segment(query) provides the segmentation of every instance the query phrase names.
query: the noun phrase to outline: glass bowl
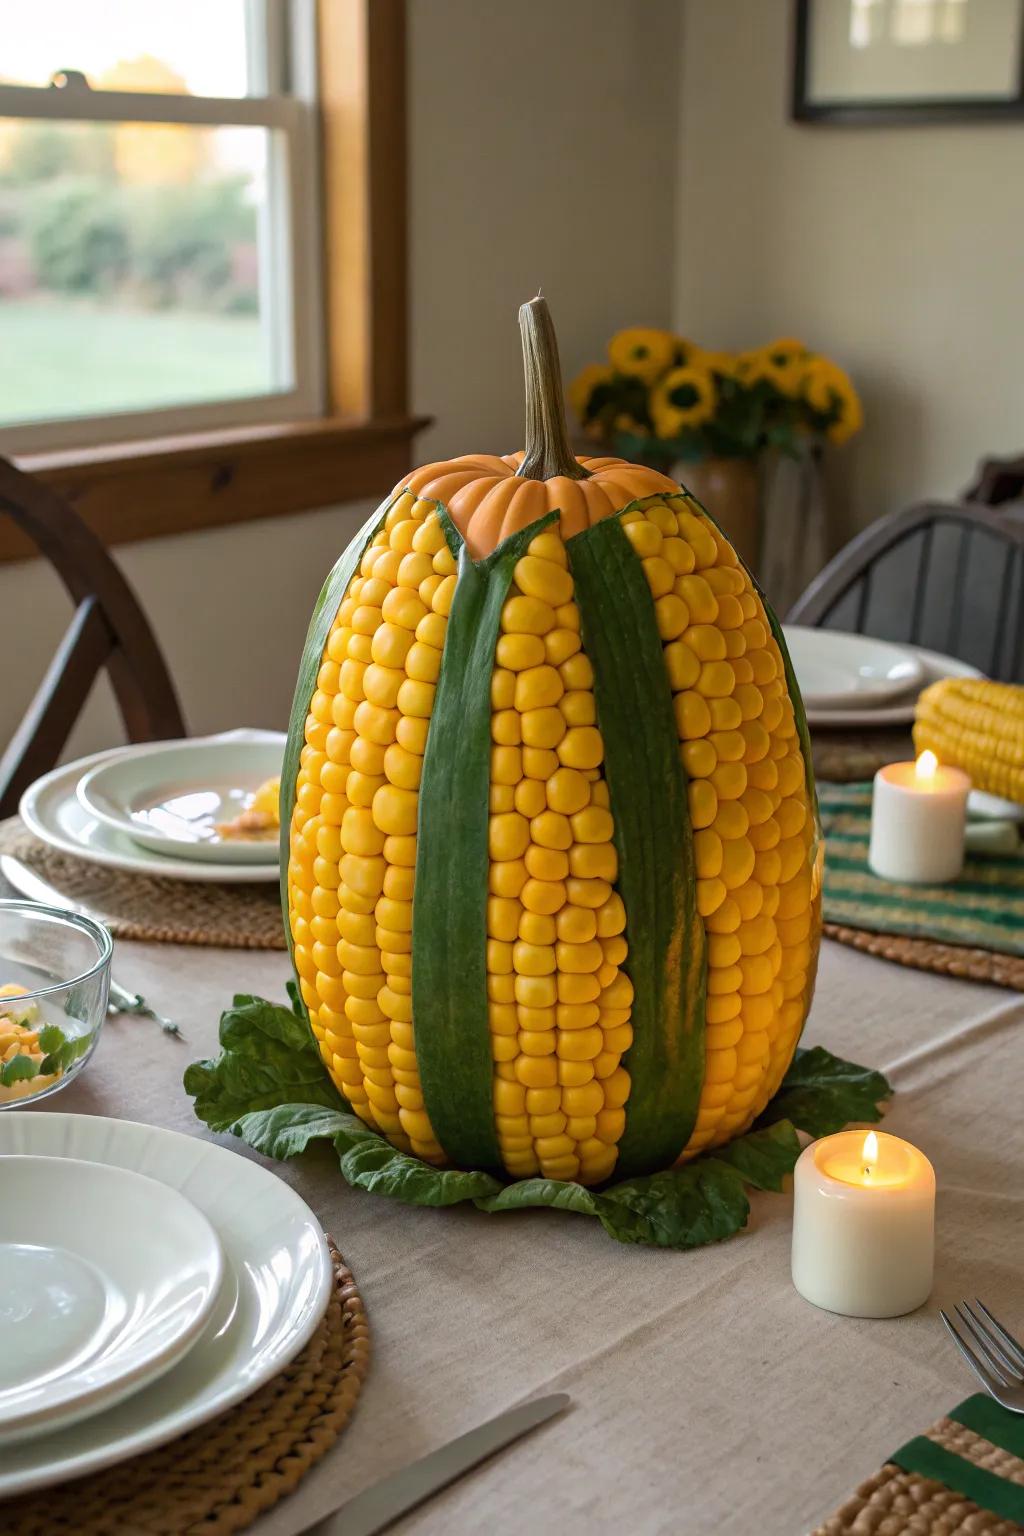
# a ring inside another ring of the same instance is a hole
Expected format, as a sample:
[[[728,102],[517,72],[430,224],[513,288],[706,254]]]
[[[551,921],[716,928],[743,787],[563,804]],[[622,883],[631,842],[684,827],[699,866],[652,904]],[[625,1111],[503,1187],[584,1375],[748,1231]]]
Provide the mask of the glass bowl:
[[[106,928],[87,917],[28,901],[0,899],[0,1110],[25,1107],[60,1090],[83,1070],[96,1045],[106,1015],[109,989],[112,940]]]

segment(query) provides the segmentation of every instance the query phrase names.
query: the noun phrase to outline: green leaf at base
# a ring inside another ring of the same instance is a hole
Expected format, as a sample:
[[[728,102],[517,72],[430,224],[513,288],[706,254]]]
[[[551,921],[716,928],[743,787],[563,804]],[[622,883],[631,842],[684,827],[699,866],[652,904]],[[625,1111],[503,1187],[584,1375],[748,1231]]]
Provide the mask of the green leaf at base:
[[[348,1108],[327,1075],[305,1023],[293,1011],[245,994],[235,996],[232,1007],[222,1014],[219,1037],[223,1052],[216,1060],[195,1062],[186,1069],[184,1083],[187,1093],[195,1099],[196,1115],[215,1131],[228,1131],[240,1118],[256,1110],[268,1110],[278,1106],[317,1105],[336,1110]]]
[[[244,1115],[227,1129],[263,1155],[284,1160],[302,1153],[314,1139],[328,1139],[337,1151],[342,1173],[350,1185],[375,1193],[396,1197],[412,1204],[442,1206],[493,1194],[502,1189],[497,1180],[484,1173],[465,1173],[455,1170],[439,1170],[410,1155],[402,1153],[352,1113],[308,1104],[282,1104],[274,1108]]]
[[[745,1182],[761,1190],[782,1191],[785,1176],[791,1172],[802,1149],[793,1125],[788,1119],[781,1119],[759,1129],[753,1129],[737,1139],[715,1150],[714,1158],[727,1163],[736,1170]]]
[[[891,1096],[892,1089],[882,1073],[837,1058],[821,1046],[797,1051],[778,1092],[756,1124],[762,1127],[784,1118],[813,1138],[831,1134],[854,1122],[875,1123],[881,1119],[880,1103]]]
[[[495,1215],[539,1206],[594,1217],[616,1241],[687,1250],[730,1237],[745,1227],[749,1212],[746,1186],[779,1192],[800,1153],[797,1128],[816,1136],[838,1130],[851,1121],[878,1121],[878,1103],[892,1091],[882,1074],[840,1060],[820,1047],[798,1053],[776,1097],[749,1133],[683,1166],[592,1190],[575,1183],[532,1178],[503,1185],[488,1173],[439,1169],[395,1148],[350,1111],[329,1080],[307,1028],[296,1012],[244,995],[222,1016],[220,1038],[224,1050],[217,1060],[192,1064],[185,1073],[185,1089],[194,1096],[196,1113],[212,1130],[229,1131],[266,1156],[283,1160],[301,1154],[316,1140],[329,1144],[337,1154],[342,1175],[352,1187],[420,1206],[443,1207],[470,1200],[481,1210]]]

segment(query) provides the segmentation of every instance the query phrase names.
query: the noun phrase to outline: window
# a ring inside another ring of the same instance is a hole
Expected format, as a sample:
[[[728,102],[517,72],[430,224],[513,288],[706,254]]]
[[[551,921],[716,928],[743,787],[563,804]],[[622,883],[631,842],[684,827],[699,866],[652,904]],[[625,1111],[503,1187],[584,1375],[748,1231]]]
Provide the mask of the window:
[[[314,0],[34,0],[0,1],[0,451],[21,453],[238,425],[302,420],[324,412]]]
[[[428,421],[410,415],[407,401],[405,0],[0,0],[0,451],[62,493],[107,545],[378,496],[410,466],[412,438]],[[33,548],[6,519],[0,502],[0,562],[27,558]]]

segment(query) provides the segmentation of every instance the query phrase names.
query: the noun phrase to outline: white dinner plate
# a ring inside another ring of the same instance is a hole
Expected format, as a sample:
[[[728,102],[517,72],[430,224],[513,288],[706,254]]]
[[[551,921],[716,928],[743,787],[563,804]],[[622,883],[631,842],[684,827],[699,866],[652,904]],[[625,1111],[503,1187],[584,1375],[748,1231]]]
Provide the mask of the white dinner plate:
[[[1024,822],[1024,805],[983,791],[972,789],[968,797],[968,811],[970,815],[985,819],[1007,820],[1017,822]]]
[[[207,1217],[222,1242],[226,1272],[211,1315],[191,1350],[164,1376],[120,1404],[65,1430],[6,1448],[0,1456],[0,1498],[55,1484],[111,1465],[172,1440],[237,1403],[277,1374],[307,1343],[325,1311],[332,1283],[331,1263],[323,1233],[309,1208],[280,1178],[237,1153],[204,1140],[159,1128],[95,1116],[19,1111],[0,1116],[0,1153],[77,1158],[135,1170],[178,1190]]]
[[[835,709],[821,709],[805,706],[808,724],[815,727],[844,729],[860,727],[877,728],[904,726],[913,722],[917,697],[920,689],[914,688],[906,697],[885,705]],[[923,667],[921,689],[944,677],[978,678],[984,676],[978,669],[963,661],[915,646],[912,651]],[[786,626],[785,633],[788,645],[790,630]]]
[[[212,1309],[224,1271],[221,1244],[208,1220],[178,1191],[128,1169],[49,1156],[15,1155],[0,1158],[0,1441],[6,1446],[77,1422],[120,1402],[171,1368],[190,1349]]]
[[[281,774],[283,744],[277,740],[253,741],[222,737],[149,744],[123,750],[83,774],[76,789],[83,808],[106,826],[161,855],[226,864],[279,864],[279,838],[276,826],[270,836],[257,839],[225,838],[217,829],[244,811],[258,787]]]
[[[142,848],[130,838],[106,826],[83,807],[77,796],[77,784],[84,774],[98,764],[117,756],[116,752],[102,752],[55,769],[32,784],[22,797],[18,810],[27,828],[45,843],[70,856],[133,873],[191,881],[238,882],[277,882],[279,875],[275,864],[206,864],[196,860],[157,855]],[[283,755],[284,733],[255,731],[228,732],[223,739],[272,740],[279,743]]]
[[[911,649],[867,636],[826,629],[794,625],[786,627],[785,634],[790,655],[806,709],[825,709],[876,706],[892,703],[913,689],[923,687],[923,666]]]

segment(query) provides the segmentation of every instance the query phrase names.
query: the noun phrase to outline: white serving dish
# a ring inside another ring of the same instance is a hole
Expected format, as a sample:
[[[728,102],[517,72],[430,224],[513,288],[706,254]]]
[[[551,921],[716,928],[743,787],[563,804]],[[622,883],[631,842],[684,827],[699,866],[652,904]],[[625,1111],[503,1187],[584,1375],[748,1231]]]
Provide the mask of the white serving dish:
[[[966,662],[918,647],[913,650],[923,669],[923,676],[920,688],[914,689],[905,697],[884,705],[849,708],[823,709],[805,706],[808,723],[811,727],[845,729],[862,727],[871,728],[902,727],[913,723],[917,696],[923,688],[944,677],[977,678],[984,676],[979,670]],[[790,631],[786,626],[785,633],[788,643]]]
[[[84,773],[77,786],[77,796],[84,809],[104,825],[161,855],[224,864],[279,864],[279,837],[276,827],[271,837],[255,840],[223,838],[217,830],[218,825],[232,820],[244,811],[255,791],[268,779],[280,777],[284,745],[276,740],[247,741],[234,736],[150,744],[124,749]]]
[[[212,1309],[224,1273],[221,1244],[207,1218],[175,1189],[127,1169],[51,1156],[11,1155],[0,1159],[0,1441],[6,1446],[77,1422],[113,1406],[172,1368],[196,1339]]]
[[[219,883],[276,882],[280,876],[276,864],[204,863],[193,858],[174,858],[145,850],[129,837],[106,826],[82,806],[77,795],[78,781],[93,767],[116,756],[116,752],[102,752],[54,769],[31,785],[21,799],[19,810],[24,824],[40,840],[66,854],[96,864],[138,874],[192,881],[210,881]],[[255,731],[226,732],[223,739],[278,742],[283,756],[285,737],[283,733]]]
[[[924,668],[912,649],[863,635],[796,625],[786,627],[785,636],[806,709],[821,709],[875,707],[892,703],[911,690],[923,688]]]
[[[4,1449],[0,1462],[0,1499],[54,1484],[107,1467],[169,1441],[223,1412],[275,1376],[307,1343],[325,1311],[332,1283],[331,1263],[324,1236],[312,1212],[282,1179],[237,1153],[202,1139],[154,1127],[95,1116],[19,1112],[0,1117],[0,1153],[83,1159],[135,1170],[178,1190],[209,1219],[224,1250],[225,1274],[209,1320],[187,1355],[164,1376],[120,1404],[67,1429]]]

